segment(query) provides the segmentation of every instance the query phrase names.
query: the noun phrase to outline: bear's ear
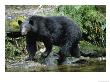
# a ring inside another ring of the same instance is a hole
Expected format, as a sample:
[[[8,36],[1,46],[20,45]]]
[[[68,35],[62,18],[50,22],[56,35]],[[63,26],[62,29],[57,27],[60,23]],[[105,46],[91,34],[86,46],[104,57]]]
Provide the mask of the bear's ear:
[[[33,27],[34,23],[33,20],[29,20],[29,25],[30,23]]]
[[[21,25],[22,23],[22,21],[20,20],[18,20],[18,24]]]

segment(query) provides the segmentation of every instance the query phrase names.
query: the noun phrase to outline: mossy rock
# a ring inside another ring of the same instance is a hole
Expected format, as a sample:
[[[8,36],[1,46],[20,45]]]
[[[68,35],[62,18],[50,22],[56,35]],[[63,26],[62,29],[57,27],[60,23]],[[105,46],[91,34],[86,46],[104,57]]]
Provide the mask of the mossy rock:
[[[25,21],[23,20],[27,17],[23,16],[19,16],[11,20],[6,20],[6,26],[8,29],[15,30],[13,31],[19,30],[18,20],[20,20]]]
[[[102,47],[100,47],[96,45],[94,45],[86,41],[80,41],[79,47],[80,46],[81,55],[87,56],[94,57],[106,56],[106,49]]]

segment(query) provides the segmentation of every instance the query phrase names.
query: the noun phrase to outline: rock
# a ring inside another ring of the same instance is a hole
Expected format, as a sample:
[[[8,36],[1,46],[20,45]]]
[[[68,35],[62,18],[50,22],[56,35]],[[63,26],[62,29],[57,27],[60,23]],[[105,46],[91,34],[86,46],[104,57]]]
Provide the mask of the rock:
[[[14,63],[8,66],[10,68],[14,67],[25,68],[33,67],[40,66],[47,66],[42,64],[41,64],[37,62],[31,61],[22,61],[20,62]]]
[[[79,51],[81,52],[81,56],[88,57],[99,57],[100,56],[97,51],[93,50],[81,50],[83,51]]]
[[[63,64],[66,65],[71,65],[75,63],[75,62],[79,60],[79,58],[71,57],[67,57]]]
[[[59,58],[58,54],[50,53],[50,55],[44,59],[41,59],[43,60],[39,63],[42,63],[48,66],[56,66],[57,64],[57,59]]]
[[[88,62],[88,61],[84,59],[81,59],[75,62],[77,64],[84,64]]]

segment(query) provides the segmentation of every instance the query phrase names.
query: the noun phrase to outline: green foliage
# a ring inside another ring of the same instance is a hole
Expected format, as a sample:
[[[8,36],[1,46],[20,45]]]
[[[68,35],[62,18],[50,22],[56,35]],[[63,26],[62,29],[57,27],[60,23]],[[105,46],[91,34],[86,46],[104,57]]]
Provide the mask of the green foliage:
[[[106,39],[106,31],[105,33],[106,27],[106,21],[105,17],[101,12],[97,11],[95,6],[91,6],[85,5],[87,6],[83,5],[85,6],[79,6],[75,5],[77,6],[67,5],[65,6],[61,5],[63,6],[59,6],[56,8],[56,12],[62,15],[68,16],[72,18],[80,27],[81,28],[83,33],[89,36],[86,37],[86,40],[96,45],[102,46],[105,47]]]
[[[52,50],[54,53],[58,53],[59,51],[59,47],[57,46],[53,46]]]
[[[25,45],[25,38],[20,38],[14,39],[6,37],[5,42],[5,57],[7,62],[8,60],[8,62],[12,60],[15,61],[20,60],[21,57],[19,56],[23,56],[23,53],[25,55],[26,54]]]
[[[105,48],[97,46],[98,45],[94,45],[86,41],[80,41],[80,45],[79,43],[80,49],[81,51],[85,51],[90,52],[97,51],[98,54],[103,54],[101,53],[105,52]],[[85,47],[85,45],[86,45],[86,46]]]

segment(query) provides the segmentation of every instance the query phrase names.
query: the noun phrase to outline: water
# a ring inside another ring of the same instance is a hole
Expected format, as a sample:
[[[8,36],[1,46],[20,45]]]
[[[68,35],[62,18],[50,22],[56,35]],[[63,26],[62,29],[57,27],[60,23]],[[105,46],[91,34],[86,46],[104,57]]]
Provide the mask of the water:
[[[42,63],[31,61],[26,62],[24,61],[19,62],[8,65],[6,63],[6,67],[5,71],[7,72],[11,71],[9,72],[106,72],[106,60],[100,60],[97,58],[93,58],[85,59],[87,58],[83,59],[77,59],[68,57],[65,62],[61,65],[57,65],[56,59],[58,58],[56,56],[56,58],[54,57],[50,56],[52,57],[47,57],[49,58],[45,59],[45,63]]]

